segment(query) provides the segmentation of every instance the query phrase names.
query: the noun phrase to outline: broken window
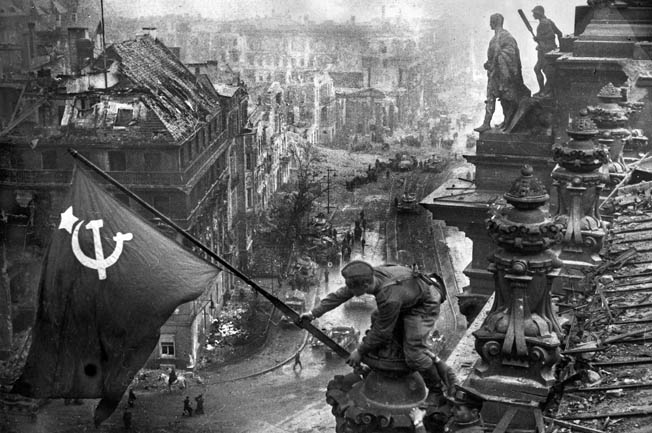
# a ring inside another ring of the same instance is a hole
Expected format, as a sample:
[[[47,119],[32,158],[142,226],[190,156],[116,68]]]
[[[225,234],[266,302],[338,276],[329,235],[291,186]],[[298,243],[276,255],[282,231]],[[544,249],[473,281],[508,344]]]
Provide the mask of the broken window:
[[[175,357],[175,336],[172,334],[162,334],[160,338],[160,357]]]
[[[246,191],[246,208],[248,209],[252,207],[253,205],[253,189],[251,188],[247,188]]]
[[[126,154],[122,151],[108,151],[109,161],[109,171],[126,171]]]
[[[153,200],[153,204],[154,208],[164,214],[169,214],[170,210],[170,200],[168,195],[156,195]]]
[[[144,154],[145,170],[150,171],[160,171],[162,163],[162,157],[160,153],[156,152],[147,152]]]
[[[41,152],[42,160],[42,169],[47,170],[54,170],[58,169],[57,154],[56,150],[49,150]]]
[[[126,126],[132,121],[133,111],[134,110],[128,109],[118,109],[118,111],[114,125],[115,126]]]

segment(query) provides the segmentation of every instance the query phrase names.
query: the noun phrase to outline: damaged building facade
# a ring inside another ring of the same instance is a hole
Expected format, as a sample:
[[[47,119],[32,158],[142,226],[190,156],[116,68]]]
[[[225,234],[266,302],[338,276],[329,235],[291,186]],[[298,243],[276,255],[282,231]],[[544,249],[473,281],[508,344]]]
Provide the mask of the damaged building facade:
[[[298,21],[285,16],[273,15],[264,19],[226,22],[219,32],[203,23],[178,23],[174,25],[163,25],[158,34],[172,46],[179,45],[183,59],[208,58],[238,73],[249,89],[252,104],[258,104],[272,85],[277,82],[283,89],[288,108],[287,125],[306,130],[311,142],[329,145],[349,146],[356,135],[359,140],[380,142],[383,136],[390,136],[397,128],[408,125],[418,115],[424,112],[423,86],[425,76],[432,73],[419,59],[418,53],[424,49],[410,27],[404,22],[383,19],[373,23],[357,23],[354,17],[344,23],[325,22],[318,25],[305,19]],[[373,116],[368,115],[368,93],[372,93],[377,100],[372,102]],[[434,44],[434,37],[427,41]]]
[[[43,71],[38,78],[2,83],[18,94],[10,117],[1,132],[0,193],[6,254],[6,275],[11,294],[14,337],[19,338],[30,325],[40,270],[40,257],[58,217],[58,210],[71,179],[73,160],[66,150],[72,147],[222,256],[242,269],[247,269],[248,250],[251,246],[251,230],[244,215],[255,206],[255,200],[247,193],[254,168],[246,163],[255,148],[255,133],[246,129],[248,97],[245,87],[212,82],[207,74],[193,75],[162,42],[146,34],[111,46],[106,49],[107,72],[103,73],[104,56],[84,68],[83,74],[51,78]],[[222,273],[214,285],[195,301],[180,306],[161,330],[161,341],[150,359],[150,365],[171,364],[184,368],[195,363],[201,337],[208,329],[221,304],[223,294],[232,284],[230,276]],[[175,238],[175,233],[123,193],[108,186],[113,195]]]

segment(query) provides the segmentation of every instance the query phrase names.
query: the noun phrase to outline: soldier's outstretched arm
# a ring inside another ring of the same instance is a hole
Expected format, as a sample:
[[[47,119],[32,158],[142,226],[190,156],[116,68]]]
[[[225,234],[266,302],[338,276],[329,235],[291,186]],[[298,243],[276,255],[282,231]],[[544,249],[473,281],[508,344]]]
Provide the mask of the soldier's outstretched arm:
[[[306,320],[310,321],[321,316],[327,312],[337,307],[352,298],[354,295],[347,286],[343,286],[334,292],[330,293],[323,299],[310,311],[301,315],[299,320]]]

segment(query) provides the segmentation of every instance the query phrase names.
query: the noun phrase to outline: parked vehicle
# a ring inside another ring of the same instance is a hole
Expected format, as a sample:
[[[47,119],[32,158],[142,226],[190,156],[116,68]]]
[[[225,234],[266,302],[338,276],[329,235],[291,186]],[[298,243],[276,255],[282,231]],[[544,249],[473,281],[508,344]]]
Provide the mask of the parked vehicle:
[[[416,193],[404,193],[401,198],[398,202],[397,208],[397,212],[402,213],[418,213],[418,205],[416,197]]]
[[[302,291],[294,290],[287,294],[284,303],[295,311],[300,314],[305,312],[305,295]],[[288,327],[294,325],[294,321],[284,314],[280,321],[281,326]]]
[[[346,350],[351,351],[357,347],[359,341],[360,333],[358,330],[353,327],[347,326],[334,326],[328,327],[321,328],[322,332],[323,332],[334,341]],[[331,349],[327,347],[320,341],[314,338],[311,341],[311,348],[319,348],[324,347],[326,357],[330,358],[337,355]]]

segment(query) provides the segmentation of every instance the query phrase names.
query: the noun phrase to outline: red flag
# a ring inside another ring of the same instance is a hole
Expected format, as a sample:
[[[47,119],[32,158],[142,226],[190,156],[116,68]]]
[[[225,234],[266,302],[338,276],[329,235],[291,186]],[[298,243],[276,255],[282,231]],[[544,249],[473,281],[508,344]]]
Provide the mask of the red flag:
[[[218,275],[219,269],[200,259],[161,233],[149,223],[107,193],[82,169],[76,168],[71,190],[63,206],[59,226],[54,233],[44,261],[40,284],[37,317],[32,334],[32,343],[23,373],[14,386],[13,391],[30,397],[51,398],[102,398],[95,412],[96,426],[111,415],[138,370],[142,367],[157,344],[160,328],[178,306],[199,296]]]

